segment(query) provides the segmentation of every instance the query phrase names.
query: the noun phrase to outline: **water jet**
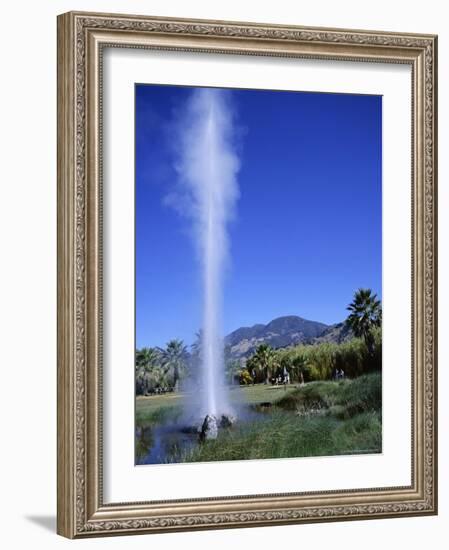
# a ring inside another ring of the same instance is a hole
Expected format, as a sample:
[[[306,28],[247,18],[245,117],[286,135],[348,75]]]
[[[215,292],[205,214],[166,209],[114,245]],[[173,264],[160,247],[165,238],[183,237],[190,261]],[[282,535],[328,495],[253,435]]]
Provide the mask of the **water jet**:
[[[230,104],[228,92],[219,89],[203,88],[194,90],[187,106],[185,117],[182,122],[180,161],[176,167],[190,203],[189,213],[192,220],[201,269],[203,297],[202,331],[200,361],[200,406],[195,415],[201,417],[199,432],[202,440],[215,438],[220,427],[232,425],[236,420],[230,404],[224,378],[224,348],[221,326],[223,288],[223,277],[228,257],[229,241],[227,225],[232,217],[239,192],[236,176],[240,166],[234,147],[235,138],[234,117]]]

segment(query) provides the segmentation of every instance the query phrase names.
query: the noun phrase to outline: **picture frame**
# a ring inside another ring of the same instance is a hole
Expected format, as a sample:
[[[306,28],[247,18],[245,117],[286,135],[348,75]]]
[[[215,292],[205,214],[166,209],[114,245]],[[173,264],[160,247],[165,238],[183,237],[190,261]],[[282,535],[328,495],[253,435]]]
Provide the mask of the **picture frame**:
[[[430,35],[276,25],[77,12],[71,12],[58,16],[58,444],[57,532],[68,538],[255,526],[428,515],[437,514],[437,36]],[[103,54],[106,48],[146,51],[190,52],[203,55],[236,55],[242,58],[299,59],[328,61],[338,67],[340,62],[403,65],[411,69],[411,182],[411,227],[407,228],[411,243],[411,309],[409,313],[411,346],[410,355],[403,358],[411,368],[410,405],[411,449],[410,454],[411,483],[406,485],[313,490],[276,493],[261,490],[259,494],[154,499],[149,489],[147,499],[105,503],[103,424],[105,420],[103,376],[104,372],[103,331],[105,309],[103,251],[104,234],[103,217]]]

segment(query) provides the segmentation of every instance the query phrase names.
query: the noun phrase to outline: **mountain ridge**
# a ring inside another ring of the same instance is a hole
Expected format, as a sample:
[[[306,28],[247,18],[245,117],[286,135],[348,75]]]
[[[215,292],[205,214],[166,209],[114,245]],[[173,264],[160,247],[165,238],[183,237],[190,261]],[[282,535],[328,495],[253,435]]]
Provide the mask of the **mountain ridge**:
[[[265,343],[274,348],[280,348],[303,344],[310,344],[324,342],[340,342],[351,338],[351,331],[343,322],[330,325],[316,321],[308,320],[296,315],[288,315],[275,318],[266,324],[257,323],[251,326],[240,327],[228,334],[225,338],[225,345],[231,357],[237,359],[249,356],[260,344]]]

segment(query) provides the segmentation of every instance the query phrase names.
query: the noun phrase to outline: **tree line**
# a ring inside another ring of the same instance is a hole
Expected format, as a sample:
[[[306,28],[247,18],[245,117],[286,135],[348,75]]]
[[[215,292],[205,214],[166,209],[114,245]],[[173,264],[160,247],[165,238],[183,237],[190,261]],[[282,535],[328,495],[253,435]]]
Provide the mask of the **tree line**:
[[[345,323],[351,329],[353,336],[350,340],[339,343],[325,342],[313,344],[303,344],[285,348],[275,349],[264,343],[260,344],[252,355],[243,360],[233,360],[229,355],[229,350],[225,348],[225,362],[227,383],[251,384],[260,383],[270,383],[280,378],[284,379],[287,372],[289,382],[304,382],[331,379],[336,372],[342,372],[350,378],[381,369],[382,359],[382,336],[381,329],[382,315],[381,302],[370,289],[359,289],[354,295],[353,301],[347,307],[349,313]],[[189,350],[183,341],[175,339],[168,342],[165,348],[145,347],[136,351],[136,394],[141,395],[178,391],[182,382],[196,370],[201,351],[201,332]]]

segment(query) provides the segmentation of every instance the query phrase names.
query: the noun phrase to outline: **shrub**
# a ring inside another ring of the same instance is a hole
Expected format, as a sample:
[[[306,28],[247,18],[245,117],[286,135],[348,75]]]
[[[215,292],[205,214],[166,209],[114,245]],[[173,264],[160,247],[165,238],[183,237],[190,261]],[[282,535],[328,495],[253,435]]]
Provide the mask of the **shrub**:
[[[336,365],[336,357],[338,345],[329,343],[323,343],[318,345],[305,347],[306,357],[309,368],[309,375],[312,380],[325,380],[331,378]]]
[[[345,376],[352,378],[359,376],[367,370],[368,358],[368,351],[366,345],[362,339],[355,338],[350,341],[342,343],[336,348],[336,368],[341,369],[345,372]]]
[[[240,374],[239,379],[240,384],[244,385],[248,385],[253,383],[253,379],[248,371],[249,370],[243,369]]]

